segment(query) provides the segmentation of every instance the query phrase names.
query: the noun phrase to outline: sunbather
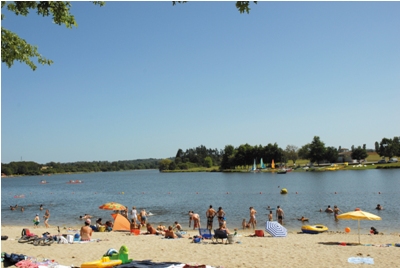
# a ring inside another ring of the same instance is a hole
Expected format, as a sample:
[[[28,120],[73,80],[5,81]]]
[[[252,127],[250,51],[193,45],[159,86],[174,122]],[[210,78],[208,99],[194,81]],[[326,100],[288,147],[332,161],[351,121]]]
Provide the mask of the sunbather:
[[[148,223],[146,224],[147,232],[143,234],[153,234],[157,235],[162,234],[154,228],[150,223]]]
[[[83,227],[82,226],[80,231],[81,241],[90,241],[93,231],[91,227],[90,226],[91,222],[90,219],[86,219],[85,221],[85,225]]]
[[[165,238],[178,238],[178,236],[174,233],[173,228],[172,226],[169,226],[168,229],[165,230]]]

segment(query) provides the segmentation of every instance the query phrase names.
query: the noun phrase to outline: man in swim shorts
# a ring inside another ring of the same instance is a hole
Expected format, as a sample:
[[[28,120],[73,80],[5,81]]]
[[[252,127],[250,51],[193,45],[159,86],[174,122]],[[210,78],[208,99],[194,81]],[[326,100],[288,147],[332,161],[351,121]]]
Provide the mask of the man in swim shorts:
[[[33,221],[34,223],[34,228],[38,228],[38,226],[40,222],[39,214],[36,214],[36,215]]]
[[[252,207],[248,208],[250,209],[250,219],[248,224],[251,226],[253,226],[253,229],[255,229],[257,221],[256,220],[256,213],[257,213],[255,209]]]
[[[90,228],[91,221],[90,219],[86,219],[83,228],[82,226],[80,231],[81,241],[90,241],[93,231],[91,227]]]
[[[283,224],[284,211],[279,207],[281,206],[277,206],[277,208],[276,215],[278,219],[278,221],[282,226]]]
[[[206,211],[207,223],[207,229],[208,229],[212,230],[213,222],[213,220],[216,214],[216,212],[212,207],[212,205],[210,205],[208,210]]]
[[[146,209],[142,209],[140,213],[141,219],[141,223],[143,226],[146,225],[147,221],[147,217],[148,215],[145,210]]]

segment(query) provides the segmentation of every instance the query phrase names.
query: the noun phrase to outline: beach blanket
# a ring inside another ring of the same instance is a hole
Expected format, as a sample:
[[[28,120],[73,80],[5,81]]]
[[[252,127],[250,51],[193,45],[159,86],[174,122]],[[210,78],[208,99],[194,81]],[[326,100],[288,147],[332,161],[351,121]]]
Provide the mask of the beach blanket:
[[[364,263],[367,264],[374,264],[374,259],[369,257],[352,257],[348,258],[348,260],[349,263],[358,264]]]
[[[133,261],[129,263],[116,266],[114,267],[117,268],[145,268],[149,267],[162,268],[177,268],[192,267],[200,267],[213,268],[212,266],[206,265],[190,265],[181,263],[171,262],[153,262],[150,260],[145,260],[141,261]]]

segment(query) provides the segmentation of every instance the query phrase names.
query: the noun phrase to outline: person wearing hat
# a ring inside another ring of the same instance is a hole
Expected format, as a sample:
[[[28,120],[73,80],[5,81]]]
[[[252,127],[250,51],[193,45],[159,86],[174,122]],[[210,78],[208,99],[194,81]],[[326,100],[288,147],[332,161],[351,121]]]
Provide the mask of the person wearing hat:
[[[40,222],[39,214],[36,214],[36,215],[33,221],[34,225],[33,229],[34,228],[38,228],[38,226]]]
[[[90,228],[91,221],[90,219],[86,219],[83,228],[82,226],[80,231],[81,241],[90,241],[93,231],[91,227]]]

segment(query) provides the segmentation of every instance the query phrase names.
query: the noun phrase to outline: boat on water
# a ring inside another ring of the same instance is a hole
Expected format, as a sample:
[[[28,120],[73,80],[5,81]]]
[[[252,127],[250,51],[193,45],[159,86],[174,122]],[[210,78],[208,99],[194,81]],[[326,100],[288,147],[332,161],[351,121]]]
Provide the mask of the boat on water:
[[[40,184],[46,184],[49,183],[45,180],[42,180],[41,179]]]
[[[287,172],[287,170],[285,169],[279,169],[277,172],[277,174],[286,174]]]
[[[260,163],[260,167],[261,169],[265,169],[266,167],[264,163],[263,162],[263,158],[261,158]]]
[[[259,172],[259,170],[257,170],[256,159],[254,159],[253,168],[252,166],[251,172]]]
[[[325,226],[320,224],[316,224],[318,225],[303,225],[301,228],[301,229],[303,233],[316,234],[321,233],[327,231],[328,231],[328,227]]]
[[[80,180],[79,180],[71,180],[66,183],[71,184],[79,184],[84,182]]]

